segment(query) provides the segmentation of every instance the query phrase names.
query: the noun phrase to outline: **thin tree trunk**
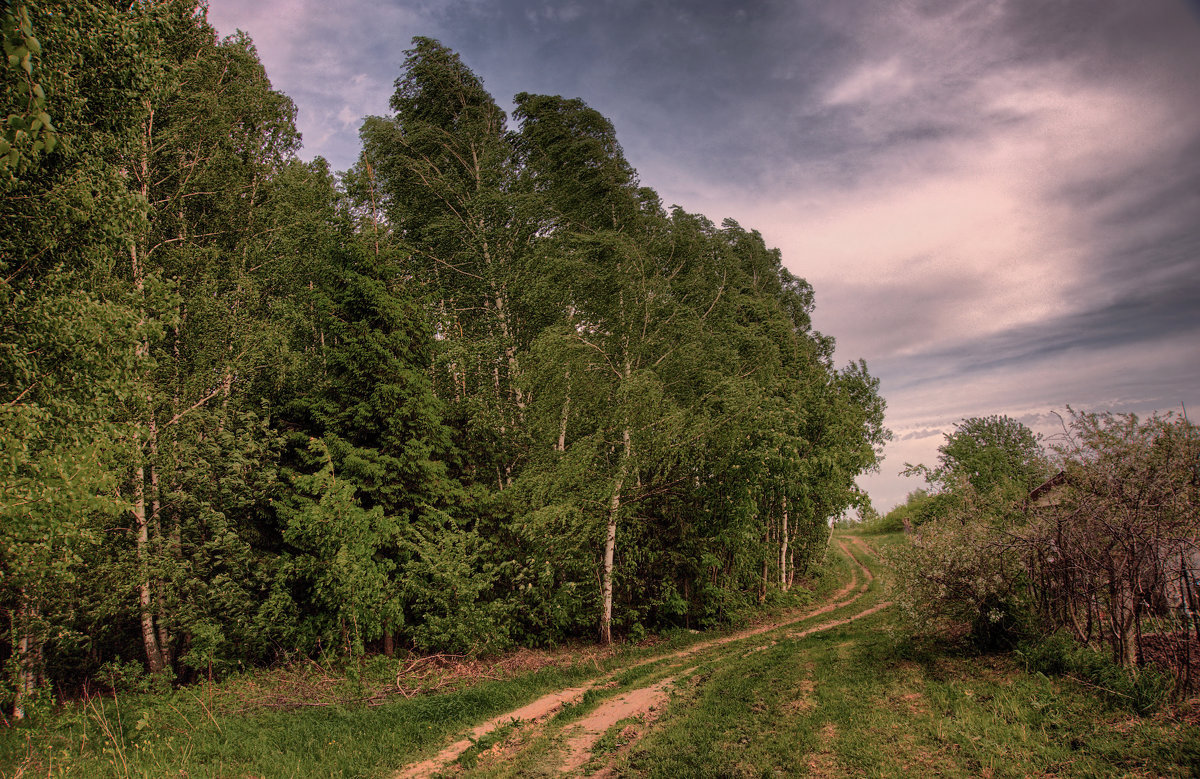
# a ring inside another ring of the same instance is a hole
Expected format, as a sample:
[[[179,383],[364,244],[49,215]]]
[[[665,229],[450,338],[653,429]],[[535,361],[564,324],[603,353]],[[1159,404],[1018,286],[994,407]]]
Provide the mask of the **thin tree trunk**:
[[[1133,632],[1133,595],[1128,589],[1124,580],[1110,563],[1109,568],[1110,618],[1113,642],[1114,661],[1125,666],[1133,666],[1136,662],[1136,650]]]
[[[1184,584],[1185,602],[1187,606],[1187,615],[1192,625],[1197,641],[1200,642],[1200,605],[1197,600],[1194,588],[1195,582],[1190,573],[1186,562],[1183,563],[1183,578]]]
[[[394,636],[390,623],[385,624],[383,636],[383,652],[386,657],[393,657],[395,652],[394,645]]]
[[[630,427],[626,426],[623,430],[623,449],[615,479],[609,508],[603,564],[602,593],[602,611],[600,625],[600,642],[606,645],[612,642],[611,628],[612,618],[613,572],[617,525],[623,486],[627,475],[632,452]]]
[[[136,531],[135,542],[137,564],[139,611],[143,644],[151,673],[159,673],[165,665],[154,626],[151,586],[149,571],[149,517],[147,512],[145,455],[140,444],[140,434],[134,433],[134,449],[137,460],[133,476],[133,513]],[[154,118],[154,111],[147,99],[148,114],[141,141],[141,153],[135,172],[138,179],[139,190],[144,200],[149,201],[149,160]],[[145,269],[143,264],[146,260],[145,235],[134,237],[129,246],[132,282],[143,305],[143,318],[141,324],[145,325]],[[147,389],[146,398],[146,412],[151,422],[151,436],[155,431],[153,424],[153,396]],[[137,356],[144,359],[149,356],[150,346],[148,340],[144,338],[137,348]]]
[[[375,188],[375,173],[373,167],[369,161],[364,160],[366,172],[368,177],[370,198],[371,202],[371,219],[373,231],[374,251],[375,258],[379,256],[379,242],[378,209],[376,201]]]
[[[569,413],[570,401],[571,377],[569,366],[565,372],[566,387],[562,409],[560,423],[559,437],[557,442],[556,451],[564,452]]]
[[[161,521],[161,491],[157,465],[159,458],[157,423],[151,411],[148,420],[148,445],[150,457],[148,462],[150,494],[149,498],[150,512],[148,523],[153,537],[153,549],[160,559],[165,558],[166,550]],[[161,580],[156,580],[153,586],[157,611],[152,617],[155,624],[158,647],[165,667],[171,665],[170,637],[166,628],[165,617],[166,608],[163,593],[165,586]]]
[[[787,498],[783,495],[782,502],[782,510],[780,540],[780,584],[781,588],[785,593],[789,588],[787,572],[788,548],[788,519]]]
[[[138,569],[138,585],[139,607],[142,637],[150,672],[157,673],[166,668],[154,626],[153,613],[151,608],[152,600],[148,561],[149,549],[149,530],[145,496],[145,468],[139,451],[139,460],[135,469],[134,477],[133,514],[136,526],[136,550]]]
[[[1061,596],[1063,603],[1064,610],[1069,619],[1069,623],[1072,631],[1078,641],[1082,643],[1087,643],[1090,631],[1090,627],[1081,626],[1077,610],[1076,595],[1070,591],[1065,591]]]
[[[1189,574],[1188,561],[1181,551],[1181,603],[1183,615],[1183,644],[1185,648],[1185,680],[1184,691],[1191,689],[1195,686],[1194,675],[1192,669],[1193,663],[1189,630],[1194,630],[1198,641],[1200,641],[1200,620],[1197,619],[1195,597]]]
[[[769,514],[764,525],[764,552],[762,560],[762,567],[758,598],[758,602],[761,606],[765,601],[769,575],[769,561],[772,555],[769,551],[771,544],[771,524]]]
[[[32,696],[37,686],[37,670],[40,665],[42,648],[41,643],[33,634],[31,626],[36,616],[35,610],[29,603],[26,591],[23,587],[20,592],[16,623],[19,637],[16,648],[17,676],[12,713],[15,721],[25,719],[25,700]]]

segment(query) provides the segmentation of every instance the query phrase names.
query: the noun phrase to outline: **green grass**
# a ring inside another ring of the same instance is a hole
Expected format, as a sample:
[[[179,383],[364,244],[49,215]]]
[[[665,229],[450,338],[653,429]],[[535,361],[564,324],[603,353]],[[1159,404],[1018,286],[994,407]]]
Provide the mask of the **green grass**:
[[[39,726],[0,730],[0,775],[105,776],[273,777],[384,776],[433,753],[475,724],[522,705],[543,694],[610,674],[608,686],[593,690],[542,725],[511,723],[480,739],[450,770],[471,777],[550,776],[561,757],[565,729],[613,696],[679,675],[668,710],[650,727],[624,720],[602,737],[588,770],[611,764],[617,775],[635,777],[906,776],[1187,776],[1200,774],[1200,728],[1164,714],[1140,716],[1069,680],[1028,673],[1013,656],[973,656],[953,647],[914,643],[900,625],[894,608],[799,640],[788,634],[860,611],[887,598],[886,573],[878,562],[862,556],[878,577],[857,603],[779,630],[700,651],[685,661],[695,671],[682,675],[672,660],[637,663],[720,636],[679,631],[653,647],[627,647],[611,658],[481,682],[449,692],[393,699],[381,706],[333,705],[278,711],[239,705],[238,686],[256,683],[258,676],[232,679],[208,691],[202,687],[65,708]],[[832,546],[825,575],[816,582],[817,600],[826,599],[849,578],[852,564]],[[869,536],[868,544],[882,550],[905,541],[898,535]],[[642,734],[630,744],[626,725]]]
[[[871,617],[799,640],[783,640],[770,649],[738,659],[726,656],[673,701],[662,721],[617,764],[617,775],[656,777],[864,776],[869,777],[947,776],[954,777],[1097,776],[1190,776],[1200,770],[1200,728],[1162,716],[1138,717],[1125,708],[1114,707],[1071,681],[1024,673],[1010,656],[970,656],[946,647],[913,645],[896,623],[896,614],[887,609]],[[897,542],[885,536],[880,545]]]
[[[483,719],[503,713],[545,693],[578,682],[595,672],[578,666],[570,670],[548,669],[507,681],[487,681],[459,691],[397,700],[376,707],[334,705],[275,712],[259,710],[247,715],[226,714],[207,717],[201,708],[179,699],[137,697],[66,713],[42,730],[24,732],[30,740],[19,739],[21,730],[9,731],[0,746],[0,766],[18,766],[22,760],[36,761],[37,772],[54,776],[142,776],[187,775],[192,777],[223,776],[351,777],[384,775],[444,743],[448,738]]]

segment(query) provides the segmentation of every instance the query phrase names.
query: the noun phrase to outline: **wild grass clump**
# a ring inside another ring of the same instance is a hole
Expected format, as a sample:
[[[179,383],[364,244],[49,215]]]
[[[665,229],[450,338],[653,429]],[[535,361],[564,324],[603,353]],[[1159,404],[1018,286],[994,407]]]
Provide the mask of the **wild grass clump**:
[[[1176,678],[1172,673],[1152,663],[1136,668],[1125,667],[1113,661],[1109,653],[1081,644],[1065,632],[1058,632],[1038,640],[1023,642],[1014,654],[1024,662],[1027,671],[1052,676],[1065,676],[1100,692],[1112,703],[1132,710],[1140,714],[1147,714],[1157,711],[1170,701],[1176,686]]]

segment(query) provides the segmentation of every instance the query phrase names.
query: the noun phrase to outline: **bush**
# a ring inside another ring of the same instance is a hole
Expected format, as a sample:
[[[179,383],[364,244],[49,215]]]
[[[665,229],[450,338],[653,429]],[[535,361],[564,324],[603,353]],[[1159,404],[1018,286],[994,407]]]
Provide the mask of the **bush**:
[[[918,631],[933,633],[955,627],[968,629],[974,643],[982,649],[1010,648],[1029,633],[1032,624],[1031,611],[1023,596],[1021,567],[1008,548],[1005,534],[999,529],[1005,526],[1004,504],[989,496],[981,496],[967,487],[949,515],[926,522],[911,537],[911,543],[898,548],[890,555],[896,574],[896,598]]]

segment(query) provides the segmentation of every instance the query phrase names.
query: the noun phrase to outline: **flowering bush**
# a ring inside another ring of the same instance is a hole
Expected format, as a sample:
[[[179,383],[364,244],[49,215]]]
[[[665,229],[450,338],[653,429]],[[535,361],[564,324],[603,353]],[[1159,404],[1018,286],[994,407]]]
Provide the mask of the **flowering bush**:
[[[911,543],[893,552],[892,560],[896,573],[896,598],[917,629],[923,632],[955,631],[966,627],[975,641],[985,647],[1009,644],[1026,630],[1029,611],[1023,602],[1022,573],[1019,562],[1012,553],[1010,529],[1020,521],[1019,512],[1008,495],[995,491],[982,495],[967,483],[955,492],[956,498],[943,515],[920,526],[911,537]]]

